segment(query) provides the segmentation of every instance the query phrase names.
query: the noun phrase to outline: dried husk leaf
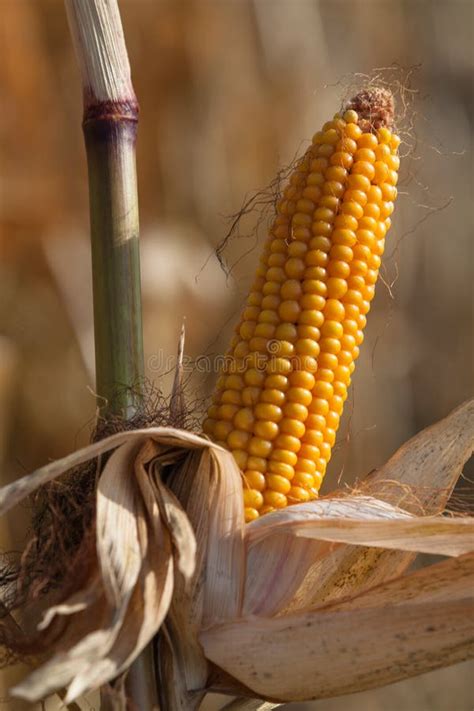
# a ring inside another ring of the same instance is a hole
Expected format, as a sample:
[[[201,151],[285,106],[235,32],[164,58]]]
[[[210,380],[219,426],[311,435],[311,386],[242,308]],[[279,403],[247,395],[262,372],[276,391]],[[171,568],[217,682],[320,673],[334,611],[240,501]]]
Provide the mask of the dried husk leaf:
[[[409,566],[416,554],[407,550],[389,550],[385,542],[378,542],[384,548],[372,547],[378,545],[377,540],[372,537],[371,546],[338,544],[294,538],[290,541],[289,535],[270,536],[255,547],[250,545],[244,613],[279,614],[304,608],[310,605],[340,598],[398,576]],[[443,420],[414,437],[399,450],[382,469],[370,475],[358,488],[358,493],[375,497],[381,502],[372,510],[376,518],[384,518],[385,504],[400,507],[410,513],[431,515],[443,510],[465,462],[471,455],[474,443],[474,401],[469,401],[459,407]],[[249,525],[248,533],[252,538],[257,529],[264,529],[277,517],[282,517],[279,512]],[[335,507],[348,499],[347,491],[334,492],[326,501],[333,502]],[[289,518],[298,517],[301,506],[295,506],[283,513]],[[353,535],[346,543],[357,543]],[[285,570],[285,576],[281,575],[280,570]],[[412,550],[417,550],[415,541]]]
[[[48,611],[42,623],[43,628],[59,619],[66,620],[66,628],[61,637],[61,649],[44,665],[14,689],[16,695],[29,700],[38,700],[58,688],[68,687],[67,702],[90,689],[102,685],[125,670],[156,632],[168,611],[172,593],[174,566],[186,585],[194,571],[196,543],[189,523],[179,503],[156,476],[150,475],[146,468],[154,458],[161,457],[169,463],[187,456],[190,449],[207,449],[211,444],[197,436],[171,428],[152,428],[113,436],[84,450],[40,470],[2,492],[4,507],[8,508],[45,481],[54,477],[91,455],[96,456],[122,443],[109,458],[99,480],[97,490],[97,548],[98,570],[92,570],[86,587]]]
[[[434,669],[461,661],[474,654],[474,627],[472,578],[474,571],[474,554],[469,554],[459,559],[451,559],[383,585],[347,601],[277,618],[247,617],[210,628],[202,633],[200,638],[207,657],[262,698],[279,701],[316,699],[355,692],[387,684]]]
[[[298,543],[297,538],[313,538],[323,542],[366,546],[453,556],[460,555],[474,549],[474,518],[451,518],[438,516],[416,517],[388,504],[366,496],[355,495],[342,498],[329,498],[289,508],[259,520],[248,526],[246,540],[248,547],[246,588],[243,614],[273,615],[289,606],[295,593],[295,580],[299,580],[298,569],[307,570],[330,556],[333,547],[323,543],[310,546]],[[283,568],[285,575],[279,574]]]
[[[169,642],[168,651],[172,658],[164,662],[167,674],[172,677],[174,668],[178,665],[185,678],[187,692],[198,692],[205,687],[208,673],[207,664],[198,637],[200,628],[211,620],[233,619],[240,614],[245,572],[244,523],[240,473],[231,454],[219,448],[210,448],[189,458],[185,465],[181,465],[168,479],[168,484],[183,505],[195,532],[197,543],[196,571],[189,587],[177,578],[172,604],[166,625]],[[199,700],[199,695],[190,695],[184,704],[181,691],[176,697],[173,708],[191,709]]]

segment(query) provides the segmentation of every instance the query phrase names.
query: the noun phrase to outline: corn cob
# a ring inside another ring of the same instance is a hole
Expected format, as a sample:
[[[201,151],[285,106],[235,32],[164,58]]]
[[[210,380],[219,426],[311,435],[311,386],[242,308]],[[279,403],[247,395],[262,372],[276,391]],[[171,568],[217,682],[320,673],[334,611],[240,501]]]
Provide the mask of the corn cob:
[[[393,115],[393,98],[389,91],[377,89],[359,93],[342,114],[338,114],[319,131],[293,173],[277,207],[277,214],[262,253],[255,279],[233,339],[203,429],[212,439],[231,450],[243,474],[245,517],[248,522],[270,511],[317,497],[335,439],[370,308],[397,191],[399,137],[390,131]]]

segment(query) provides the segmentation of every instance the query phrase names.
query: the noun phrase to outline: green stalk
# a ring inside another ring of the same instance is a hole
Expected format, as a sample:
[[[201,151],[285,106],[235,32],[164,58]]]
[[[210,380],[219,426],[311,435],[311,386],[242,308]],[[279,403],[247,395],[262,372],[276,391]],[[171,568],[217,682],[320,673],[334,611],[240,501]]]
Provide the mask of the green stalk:
[[[88,163],[93,281],[96,370],[96,389],[101,416],[105,420],[118,417],[130,420],[140,403],[144,368],[140,288],[139,229],[135,147],[138,116],[138,106],[131,81],[130,70],[117,0],[65,0],[71,32],[81,70],[84,99],[84,118],[83,123]],[[144,711],[159,709],[152,646],[150,645],[136,660],[129,671],[126,682],[126,693],[134,708]],[[110,702],[103,696],[104,711]]]
[[[140,403],[140,386],[143,380],[144,365],[141,311],[139,245],[139,227],[135,156],[135,146],[138,111],[137,104],[108,104],[86,110],[83,123],[88,163],[93,282],[96,373],[96,391],[102,416],[120,416],[129,420]]]

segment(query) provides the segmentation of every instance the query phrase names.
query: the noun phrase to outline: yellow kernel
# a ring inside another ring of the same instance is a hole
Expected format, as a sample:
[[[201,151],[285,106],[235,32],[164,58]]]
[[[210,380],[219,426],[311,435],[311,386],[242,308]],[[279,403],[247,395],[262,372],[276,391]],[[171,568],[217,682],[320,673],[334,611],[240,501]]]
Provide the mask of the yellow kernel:
[[[246,357],[246,356],[249,352],[249,346],[248,342],[244,341],[241,341],[240,343],[235,346],[234,353],[235,358],[240,359],[242,359]]]
[[[285,393],[278,389],[274,388],[265,388],[261,394],[261,398],[262,402],[264,402],[276,405],[282,405],[285,401]]]
[[[347,290],[348,289],[346,280],[341,278],[332,277],[328,279],[327,286],[327,291],[329,299],[337,299],[343,297]]]
[[[306,265],[311,266],[315,266],[324,267],[328,265],[329,259],[328,254],[321,250],[310,250],[306,256]]]
[[[339,363],[338,358],[334,353],[322,352],[319,357],[318,361],[319,369],[321,370],[328,369],[332,371],[336,369]]]
[[[235,415],[239,411],[239,407],[237,405],[227,404],[222,404],[218,409],[218,419],[232,421]]]
[[[246,431],[247,432],[252,432],[255,420],[255,417],[252,410],[249,408],[244,408],[239,410],[235,415],[233,421],[234,425],[237,429]]]
[[[356,244],[356,235],[354,231],[350,229],[342,228],[336,228],[333,233],[333,240],[334,244],[342,245],[346,246],[351,247]],[[356,220],[356,228],[358,226]]]
[[[299,324],[297,327],[297,334],[300,339],[310,339],[314,341],[318,341],[320,337],[320,331],[318,327],[305,324]],[[324,322],[324,317],[322,317],[321,322]]]
[[[333,388],[330,382],[323,380],[317,380],[314,387],[313,392],[313,397],[320,397],[329,400],[333,395]]]
[[[361,205],[355,201],[349,200],[344,202],[341,206],[341,213],[348,216],[352,217],[356,220],[359,220],[363,215],[363,209]]]
[[[391,158],[391,152],[390,148],[387,144],[381,143],[376,147],[374,154],[377,160],[383,160],[386,162],[388,161],[386,160]]]
[[[232,449],[240,449],[245,450],[247,446],[250,439],[250,433],[244,431],[238,430],[234,430],[228,434],[227,441],[228,446]]]
[[[347,109],[343,114],[343,117],[344,121],[348,124],[357,124],[358,122],[358,115],[356,111],[351,109]]]
[[[347,123],[347,124],[344,131],[345,135],[351,139],[355,140],[354,141],[359,139],[362,133],[362,132],[359,126],[355,123]]]
[[[286,277],[285,270],[280,267],[270,267],[266,273],[266,280],[271,283],[276,282],[280,284],[285,281]]]
[[[251,489],[259,491],[263,491],[266,485],[265,477],[260,471],[252,470],[246,470],[244,474],[244,486],[247,485]]]
[[[365,162],[374,163],[376,159],[376,152],[369,148],[359,148],[354,155],[354,160]]]
[[[252,455],[248,457],[247,465],[246,469],[254,471],[258,471],[265,474],[267,467],[267,460],[265,457],[261,457]]]
[[[292,467],[296,464],[297,460],[297,455],[293,452],[288,450],[278,449],[274,449],[271,454],[271,461],[279,461]]]
[[[359,160],[359,161],[355,162],[352,168],[352,175],[359,174],[365,176],[369,181],[373,179],[375,174],[375,169],[373,164],[367,161],[363,161]]]
[[[392,140],[392,135],[391,131],[387,128],[386,127],[382,127],[378,129],[377,136],[380,143],[385,143],[390,144]]]
[[[265,374],[261,371],[252,367],[251,369],[247,370],[244,375],[243,379],[246,385],[253,386],[262,386],[264,382],[265,378]]]
[[[305,425],[300,421],[292,418],[286,417],[279,423],[280,432],[290,435],[297,438],[301,438],[305,432]]]
[[[292,371],[292,366],[291,362],[288,358],[284,358],[271,356],[268,361],[266,367],[266,372],[269,374],[286,374]]]
[[[282,285],[281,290],[281,295],[282,299],[287,300],[298,300],[302,293],[301,282],[295,279],[290,279],[285,281]]]
[[[235,390],[228,389],[223,391],[221,398],[221,402],[235,405],[241,405],[241,396],[240,392]]]
[[[344,350],[351,351],[356,345],[354,336],[347,333],[344,329],[344,334],[342,338],[341,339],[341,346]],[[357,330],[357,325],[354,321],[355,326],[355,330]],[[344,328],[344,324],[343,323],[343,328]]]
[[[341,339],[343,335],[343,328],[340,322],[335,320],[326,320],[321,329],[322,336],[332,338]]]
[[[268,259],[268,266],[273,267],[281,267],[285,265],[286,259],[286,254],[276,253],[278,254],[271,254]],[[258,316],[258,307],[248,307],[257,310],[256,316],[251,310],[247,315],[247,309],[244,313],[244,318],[255,318]]]
[[[266,281],[262,288],[264,296],[265,295],[278,295],[280,292],[280,283],[275,281]]]
[[[299,371],[294,371],[289,377],[290,382],[292,386],[301,387],[311,391],[315,383],[315,379],[311,372],[301,370]]]
[[[293,485],[299,485],[307,489],[308,489],[314,486],[315,480],[313,473],[316,469],[316,467],[313,462],[311,462],[313,471],[304,471],[303,469],[296,471],[293,481]]]
[[[232,454],[236,463],[240,470],[244,470],[247,468],[248,456],[246,450],[236,449],[232,449]]]
[[[279,434],[275,441],[275,447],[293,452],[298,452],[301,446],[300,439],[294,436],[287,434]]]
[[[308,355],[316,358],[319,354],[320,348],[317,342],[313,340],[308,338],[298,339],[295,345],[296,353],[302,355]]]
[[[248,447],[248,451],[250,455],[264,458],[269,455],[272,449],[272,445],[270,441],[257,437],[253,437],[250,441]]]
[[[286,418],[290,418],[304,422],[308,415],[308,411],[306,406],[299,402],[289,401],[284,405],[283,412]],[[289,388],[288,394],[295,389],[293,388]]]
[[[349,152],[343,151],[337,151],[331,156],[330,161],[334,166],[338,166],[344,169],[348,170],[351,168],[353,161],[353,157]]]
[[[262,353],[262,354],[266,353],[268,340],[267,338],[254,336],[254,337],[250,339],[249,344],[250,351],[253,353]]]
[[[374,134],[366,132],[361,135],[358,140],[358,148],[368,148],[374,151],[378,144],[377,138]]]
[[[357,305],[359,308],[362,303],[363,299],[360,291],[353,289],[349,289],[345,295],[344,294],[343,300],[345,304],[350,304]]]
[[[312,327],[318,328],[321,326],[324,320],[323,313],[320,311],[315,311],[308,309],[310,310],[303,310],[300,315],[299,319],[299,323],[303,325],[314,326]]]
[[[335,222],[335,227],[338,231],[339,229],[355,231],[358,227],[358,221],[356,217],[350,214],[346,213],[342,214],[343,213],[337,215]],[[359,204],[354,202],[353,202],[350,204]],[[332,237],[334,243],[334,233]]]
[[[348,177],[347,184],[350,189],[355,189],[367,192],[370,188],[370,181],[365,175],[359,174],[355,174],[351,173]]]
[[[273,356],[286,357],[290,357],[294,352],[294,345],[290,341],[280,340],[273,340],[268,346],[268,352]]]
[[[264,500],[267,505],[277,509],[286,507],[288,503],[286,496],[283,494],[275,491],[269,490],[264,491]]]
[[[345,316],[345,309],[343,304],[337,299],[333,298],[329,298],[326,302],[323,312],[325,318],[334,321],[342,321]]]
[[[348,279],[347,281],[349,289],[354,289],[361,292],[362,293],[364,289],[365,285],[365,281],[363,277],[354,275],[351,275]]]
[[[287,406],[291,404],[293,405],[304,406],[306,410],[306,407],[311,403],[312,397],[311,393],[308,389],[300,387],[290,387],[286,395],[288,401]],[[285,416],[294,416],[286,410],[285,411]],[[301,417],[297,417],[297,419],[302,419]],[[307,417],[307,411],[306,414]]]
[[[282,494],[287,494],[291,488],[291,484],[289,479],[281,475],[272,473],[267,475],[266,480],[267,485],[268,489],[278,492]],[[270,472],[272,469],[272,465],[277,465],[277,462],[273,463],[271,462],[269,466]]]
[[[258,519],[260,516],[259,511],[253,508],[246,508],[244,509],[245,521],[247,523],[249,523],[253,521]],[[263,509],[261,509],[262,514],[263,513]]]
[[[320,237],[330,237],[333,227],[332,223],[327,222],[323,221],[317,221],[312,224],[312,232],[315,236]]]
[[[266,377],[265,382],[265,388],[270,389],[276,389],[284,392],[287,390],[289,383],[288,379],[286,376],[279,374],[274,374]]]
[[[281,323],[277,328],[275,332],[275,338],[278,340],[288,341],[290,342],[295,341],[297,337],[297,333],[296,326],[292,323]]]
[[[294,467],[291,465],[284,462],[271,459],[268,464],[268,472],[283,477],[289,481],[291,481],[294,476]]]
[[[320,188],[316,186],[307,186],[303,191],[302,196],[307,199],[311,201],[315,204],[317,204],[322,194],[322,192]]]
[[[349,264],[343,261],[335,260],[331,260],[328,267],[328,272],[331,277],[346,279],[349,275],[351,271]]]
[[[305,267],[305,263],[303,259],[294,257],[289,259],[288,259],[285,265],[285,269],[286,275],[292,279],[300,279],[304,272]]]
[[[316,429],[307,429],[302,439],[302,442],[318,448],[322,445],[323,441],[323,435],[321,431]]]
[[[273,440],[277,436],[279,432],[278,425],[274,422],[266,420],[260,420],[255,423],[254,428],[254,435],[262,439],[269,440]]]
[[[281,408],[276,405],[269,403],[258,403],[254,409],[255,415],[258,419],[263,420],[268,420],[271,422],[278,422],[282,419],[283,415]]]
[[[317,376],[318,382],[320,381],[324,381],[330,383],[332,383],[334,379],[334,372],[330,369],[319,367],[317,372]]]
[[[335,412],[340,415],[342,414],[344,404],[344,400],[341,396],[337,395],[332,395],[334,396],[330,399],[329,404],[330,410]]]
[[[314,461],[310,459],[306,459],[301,456],[301,451],[300,451],[297,462],[295,466],[295,478],[298,472],[305,472],[308,474],[313,474],[316,470],[316,466]],[[298,483],[297,481],[294,483]]]
[[[320,398],[313,398],[312,402],[309,408],[309,412],[312,414],[316,414],[324,416],[329,412],[329,404],[327,400]]]
[[[263,497],[259,490],[251,489],[244,489],[243,493],[244,503],[245,507],[253,508],[259,510],[263,504]]]
[[[242,403],[246,406],[250,406],[255,404],[258,400],[260,395],[261,389],[257,387],[246,387],[242,392]]]
[[[308,248],[305,242],[295,240],[288,245],[288,255],[291,257],[304,257],[308,249]],[[308,240],[311,237],[311,233],[308,233]]]
[[[244,321],[241,325],[239,331],[240,335],[243,340],[249,340],[253,335],[256,325],[257,325],[255,321]]]
[[[295,502],[304,503],[310,500],[310,496],[309,492],[305,489],[301,487],[296,486],[292,486],[289,491],[287,495],[288,500]]]
[[[340,420],[339,414],[333,411],[330,411],[327,416],[326,418],[326,422],[328,427],[334,430],[337,430]]]
[[[311,356],[301,354],[292,358],[292,363],[294,370],[304,371],[309,374],[316,373],[318,366],[317,359]]]
[[[280,304],[279,311],[279,315],[282,320],[289,322],[294,322],[297,320],[301,310],[299,303],[295,300],[285,300]]]
[[[388,178],[389,170],[385,162],[381,161],[377,161],[374,166],[374,171],[373,182],[378,185],[382,183]]]

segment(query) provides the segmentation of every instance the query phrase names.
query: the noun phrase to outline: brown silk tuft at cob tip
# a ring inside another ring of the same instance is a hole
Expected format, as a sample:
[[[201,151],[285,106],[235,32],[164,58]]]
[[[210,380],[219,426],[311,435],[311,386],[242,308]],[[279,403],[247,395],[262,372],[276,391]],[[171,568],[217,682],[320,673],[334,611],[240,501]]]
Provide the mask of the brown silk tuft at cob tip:
[[[393,97],[386,89],[367,89],[357,94],[343,113],[338,113],[317,132],[303,157],[299,160],[278,203],[275,218],[263,250],[245,308],[238,323],[202,430],[219,444],[231,451],[242,473],[246,522],[285,506],[316,499],[329,461],[351,380],[372,301],[397,193],[399,137],[389,129],[393,122]]]
[[[359,118],[358,125],[363,131],[374,132],[379,128],[384,127],[391,128],[394,120],[394,97],[390,90],[383,88],[363,89],[346,104],[346,111],[351,109],[357,112]]]

